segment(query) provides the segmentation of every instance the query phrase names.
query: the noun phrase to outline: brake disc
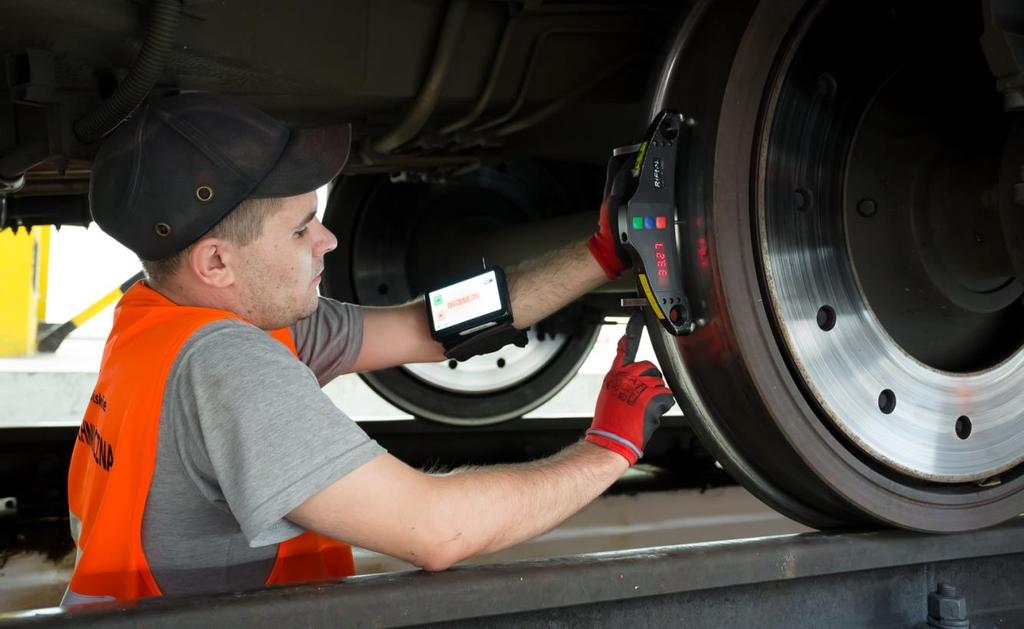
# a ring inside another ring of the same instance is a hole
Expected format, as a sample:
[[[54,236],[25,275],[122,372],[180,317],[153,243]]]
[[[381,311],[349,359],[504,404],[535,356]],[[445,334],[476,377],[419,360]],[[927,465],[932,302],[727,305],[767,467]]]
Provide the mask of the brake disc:
[[[986,479],[1024,461],[1024,352],[1021,348],[1022,290],[1006,255],[996,203],[986,204],[986,191],[998,187],[999,159],[1007,127],[983,63],[910,64],[897,68],[871,97],[849,141],[832,150],[823,145],[847,135],[843,108],[861,97],[855,84],[840,95],[830,76],[817,77],[817,92],[797,91],[801,68],[797,59],[779,97],[763,168],[764,190],[759,213],[760,250],[767,291],[791,363],[824,415],[872,459],[915,478],[950,483]],[[959,87],[946,99],[933,99],[921,90],[941,79]]]

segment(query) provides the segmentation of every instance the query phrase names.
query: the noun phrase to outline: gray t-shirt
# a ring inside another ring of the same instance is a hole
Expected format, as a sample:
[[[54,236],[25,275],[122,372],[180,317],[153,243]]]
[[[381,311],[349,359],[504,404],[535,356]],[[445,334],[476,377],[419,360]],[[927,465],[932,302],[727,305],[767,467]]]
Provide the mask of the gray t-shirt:
[[[385,451],[332,403],[319,387],[352,367],[362,344],[362,312],[357,306],[322,298],[315,314],[292,327],[300,361],[263,330],[236,320],[219,321],[200,328],[183,346],[170,372],[161,412],[157,457],[142,525],[143,549],[155,579],[164,594],[248,589],[263,585],[275,560],[276,544],[304,532],[284,515],[327,486]]]

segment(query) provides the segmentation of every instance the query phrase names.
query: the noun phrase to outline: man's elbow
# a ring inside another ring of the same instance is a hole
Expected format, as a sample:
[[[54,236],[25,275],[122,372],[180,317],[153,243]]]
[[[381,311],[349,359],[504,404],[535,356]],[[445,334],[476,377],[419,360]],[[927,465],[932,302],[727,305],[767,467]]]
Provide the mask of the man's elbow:
[[[417,553],[413,559],[413,563],[423,570],[430,572],[437,572],[446,570],[459,562],[478,554],[482,551],[466,541],[462,532],[454,532],[438,536],[430,540],[425,540],[421,547],[421,552]]]
[[[440,554],[436,556],[428,556],[422,561],[417,563],[417,567],[428,572],[439,572],[447,570],[457,562],[450,557]]]
[[[466,559],[495,550],[492,527],[486,520],[467,516],[465,488],[457,482],[458,474],[438,476],[424,476],[429,482],[418,495],[425,497],[424,507],[418,511],[421,515],[413,532],[414,537],[406,539],[418,552],[413,563],[425,571],[435,572],[445,570]]]
[[[425,571],[432,572],[438,572],[446,570],[466,557],[442,547],[429,546],[420,550],[410,553],[406,559],[419,568]]]

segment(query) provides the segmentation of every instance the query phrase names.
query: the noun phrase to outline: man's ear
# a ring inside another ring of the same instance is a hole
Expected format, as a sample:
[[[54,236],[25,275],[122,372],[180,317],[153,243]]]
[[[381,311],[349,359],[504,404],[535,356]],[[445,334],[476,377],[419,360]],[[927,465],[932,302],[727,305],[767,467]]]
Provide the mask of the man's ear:
[[[192,247],[186,262],[190,270],[203,284],[216,288],[227,287],[235,282],[234,273],[229,261],[232,256],[232,244],[221,239],[212,237],[199,239]]]

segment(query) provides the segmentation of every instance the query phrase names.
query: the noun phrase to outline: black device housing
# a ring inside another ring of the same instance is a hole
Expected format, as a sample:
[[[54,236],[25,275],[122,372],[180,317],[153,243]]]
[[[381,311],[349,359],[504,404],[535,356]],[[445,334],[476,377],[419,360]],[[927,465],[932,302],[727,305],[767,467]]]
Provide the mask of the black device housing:
[[[671,333],[677,335],[690,334],[696,327],[686,295],[676,225],[679,220],[679,212],[676,201],[676,183],[677,169],[691,132],[689,121],[681,114],[665,110],[654,119],[636,156],[633,168],[635,187],[626,205],[620,209],[618,216],[618,234],[623,247],[633,259],[639,293],[645,297],[662,325]],[[644,224],[637,228],[636,220]]]

